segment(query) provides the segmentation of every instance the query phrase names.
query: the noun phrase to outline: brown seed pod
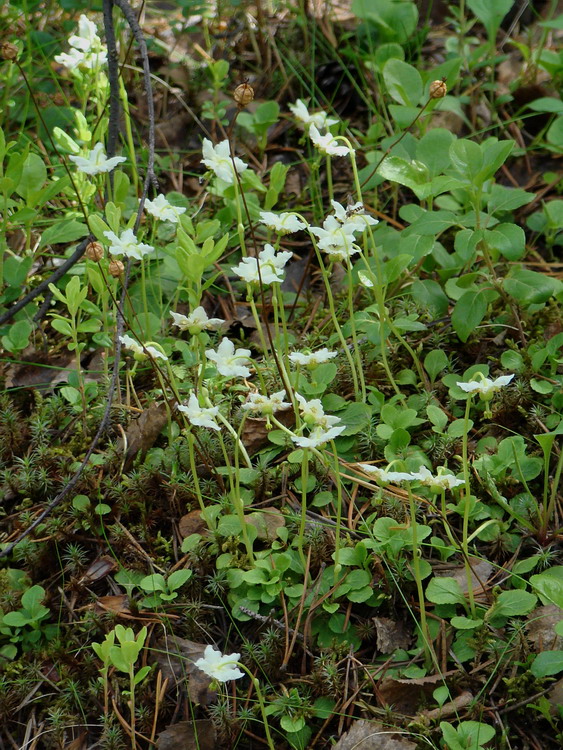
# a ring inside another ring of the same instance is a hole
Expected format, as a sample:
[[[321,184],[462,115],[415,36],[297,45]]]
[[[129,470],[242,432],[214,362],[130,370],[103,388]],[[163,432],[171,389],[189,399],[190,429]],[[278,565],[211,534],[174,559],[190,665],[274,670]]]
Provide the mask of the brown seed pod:
[[[85,256],[90,260],[95,262],[99,262],[104,256],[104,249],[100,242],[92,242],[87,245],[85,252]]]
[[[18,47],[14,44],[10,42],[3,42],[0,46],[0,56],[5,60],[16,60],[19,54]]]
[[[436,80],[431,83],[429,89],[429,94],[431,99],[437,99],[445,97],[447,93],[447,86],[445,80]]]
[[[233,98],[239,107],[239,108],[243,108],[247,106],[254,98],[254,89],[247,83],[243,83],[236,87],[233,93]]]
[[[123,274],[125,267],[123,263],[120,260],[114,259],[110,261],[108,269],[109,274],[113,277],[119,277]]]

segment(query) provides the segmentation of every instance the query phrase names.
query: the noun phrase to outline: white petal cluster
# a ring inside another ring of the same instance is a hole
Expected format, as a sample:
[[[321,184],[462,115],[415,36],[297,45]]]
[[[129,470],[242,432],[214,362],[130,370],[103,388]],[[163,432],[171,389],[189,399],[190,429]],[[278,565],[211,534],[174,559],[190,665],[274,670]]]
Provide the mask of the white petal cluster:
[[[195,666],[201,670],[207,675],[217,681],[222,682],[239,679],[245,675],[237,666],[240,659],[240,653],[235,653],[222,655],[221,652],[209,645],[205,647],[204,657],[200,658],[194,662]]]
[[[438,469],[438,474],[434,475],[424,466],[420,466],[419,471],[413,474],[411,478],[434,490],[440,491],[443,490],[451,490],[466,483],[465,480],[456,478],[453,474],[445,473],[444,474],[441,468]]]
[[[319,365],[327,362],[338,355],[338,353],[334,351],[330,351],[325,347],[324,347],[314,352],[307,354],[300,352],[294,352],[289,355],[289,360],[295,364],[301,366],[305,366],[312,369]]]
[[[71,155],[68,157],[77,167],[79,171],[89,175],[93,175],[110,172],[119,164],[126,161],[126,157],[116,156],[107,159],[104,146],[102,142],[97,142],[93,149],[89,151],[86,157]]]
[[[347,209],[338,202],[333,200],[332,205],[335,213],[328,215],[323,223],[323,227],[310,227],[310,231],[317,237],[319,248],[337,260],[341,260],[359,252],[360,248],[354,243],[356,232],[363,232],[368,225],[373,225],[379,222],[363,212],[363,207],[361,203],[357,203]]]
[[[246,411],[260,414],[264,416],[273,414],[279,411],[285,410],[291,407],[291,403],[283,400],[287,392],[283,390],[272,394],[270,397],[255,392],[250,394],[248,400],[241,408]]]
[[[83,14],[79,17],[78,30],[78,34],[71,36],[68,41],[70,48],[69,53],[62,53],[54,58],[57,63],[63,65],[71,71],[77,70],[81,68],[92,70],[98,69],[99,67],[107,62],[107,48],[102,44],[97,32],[97,26]]]
[[[296,393],[296,398],[299,403],[301,415],[306,426],[310,428],[309,435],[292,435],[291,440],[300,447],[305,448],[315,448],[333,439],[342,433],[345,429],[345,425],[339,425],[340,417],[325,414],[320,399],[315,399],[308,401],[300,394]]]
[[[283,281],[284,275],[283,270],[286,264],[292,256],[292,252],[286,251],[276,253],[274,247],[267,243],[259,254],[258,259],[254,257],[246,257],[242,259],[241,263],[230,270],[248,283],[259,283],[261,279],[263,285],[268,285],[274,283]]]
[[[384,484],[387,483],[396,483],[404,481],[413,481],[413,474],[405,472],[397,472],[389,470],[389,467],[382,469],[376,466],[364,463],[357,464],[360,469],[369,474],[373,475],[374,479],[379,482]]]
[[[187,331],[192,335],[196,335],[205,330],[216,330],[226,321],[218,318],[209,318],[206,312],[202,306],[198,306],[187,316],[174,312],[170,312],[173,319],[173,325],[178,326],[181,331]]]
[[[456,385],[469,394],[477,393],[485,398],[491,398],[493,394],[511,382],[514,377],[514,374],[498,377],[494,380],[484,377],[479,380],[474,380],[467,383],[465,382],[457,382]]]
[[[203,157],[202,162],[227,184],[233,184],[235,180],[235,171],[240,174],[247,169],[247,165],[238,157],[231,158],[230,145],[228,140],[223,141],[214,146],[210,140],[206,138],[203,140],[202,151]]]
[[[163,194],[159,194],[154,200],[145,199],[145,207],[146,211],[157,219],[169,221],[173,223],[178,223],[180,215],[186,211],[186,207],[176,207],[169,203]]]
[[[190,422],[194,425],[209,428],[217,431],[221,429],[215,418],[219,411],[219,407],[200,407],[197,396],[192,392],[189,397],[188,405],[177,405],[178,410],[185,414]]]
[[[247,366],[250,362],[249,357],[251,353],[248,349],[235,349],[234,343],[229,339],[224,337],[216,350],[206,350],[206,355],[208,359],[214,362],[219,373],[226,377],[241,377],[245,378],[250,375],[250,371]]]
[[[318,129],[314,124],[311,124],[309,131],[309,135],[314,145],[322,152],[328,155],[341,157],[352,153],[352,151],[348,146],[340,145],[336,137],[329,133],[321,134]]]
[[[280,234],[288,234],[300,231],[306,229],[307,225],[294,214],[290,212],[286,212],[279,214],[272,212],[260,211],[261,223]]]
[[[154,248],[150,245],[138,242],[136,237],[132,229],[126,229],[119,238],[114,232],[110,231],[104,232],[104,236],[111,241],[109,252],[113,255],[118,256],[123,255],[130,259],[140,260],[147,255],[154,251]]]
[[[292,435],[291,440],[298,446],[302,448],[316,448],[333,439],[339,436],[345,428],[345,426],[334,427],[326,430],[319,426],[311,431],[308,436],[302,436]]]
[[[134,354],[141,358],[145,358],[147,354],[154,358],[159,358],[165,360],[169,359],[162,352],[155,347],[146,344],[142,345],[138,343],[135,339],[126,334],[119,337],[119,339],[124,348],[128,349],[134,352]]]
[[[307,129],[313,124],[318,130],[327,129],[331,126],[338,123],[337,119],[331,118],[323,111],[312,113],[309,112],[306,105],[300,98],[295,103],[289,105],[289,109],[301,124],[303,129]]]

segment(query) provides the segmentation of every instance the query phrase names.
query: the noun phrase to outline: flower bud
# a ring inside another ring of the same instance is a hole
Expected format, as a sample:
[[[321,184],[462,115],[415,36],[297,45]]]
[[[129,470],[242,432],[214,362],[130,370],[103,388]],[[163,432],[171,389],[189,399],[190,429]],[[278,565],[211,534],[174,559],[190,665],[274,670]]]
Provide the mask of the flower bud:
[[[234,100],[240,108],[246,107],[254,98],[254,90],[250,85],[246,83],[242,83],[234,90],[233,95]]]
[[[104,256],[104,249],[100,242],[90,242],[87,246],[85,252],[85,256],[90,260],[95,262],[99,262]]]
[[[429,91],[429,95],[431,99],[439,99],[445,97],[447,93],[447,86],[445,80],[435,80],[430,84]]]
[[[18,58],[19,52],[18,47],[14,44],[10,42],[3,42],[0,46],[0,57],[5,60],[14,60]]]
[[[120,260],[114,259],[110,261],[108,269],[109,273],[113,277],[120,277],[123,273],[125,268],[123,263]]]

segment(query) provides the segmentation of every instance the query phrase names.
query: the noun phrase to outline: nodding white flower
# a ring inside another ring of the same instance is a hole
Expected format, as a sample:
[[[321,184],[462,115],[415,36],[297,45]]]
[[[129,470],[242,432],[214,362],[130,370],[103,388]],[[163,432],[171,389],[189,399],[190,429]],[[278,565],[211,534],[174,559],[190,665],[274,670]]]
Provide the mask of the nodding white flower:
[[[165,360],[169,358],[155,347],[147,344],[141,345],[134,339],[125,333],[124,335],[119,336],[119,339],[124,348],[133,351],[137,359],[145,358],[147,354],[154,358],[159,358]]]
[[[365,272],[361,271],[359,271],[358,276],[360,283],[367,288],[371,288],[375,287],[373,282]]]
[[[270,415],[282,410],[288,409],[292,404],[283,400],[286,395],[286,391],[282,390],[273,394],[269,397],[257,392],[249,394],[249,399],[247,403],[243,404],[241,408],[246,411],[255,412],[264,415]]]
[[[485,400],[490,400],[494,393],[510,383],[514,377],[514,373],[510,375],[497,377],[494,381],[486,377],[468,382],[457,382],[456,385],[469,394],[478,393]]]
[[[323,222],[323,227],[310,227],[310,231],[318,238],[317,244],[319,248],[329,254],[338,254],[347,257],[360,251],[360,249],[354,242],[357,229],[356,224],[342,223],[333,215],[329,215]]]
[[[290,212],[285,212],[278,215],[278,214],[272,212],[260,211],[261,222],[269,228],[274,230],[280,234],[287,234],[292,233],[306,229],[307,225],[303,222],[294,214]]]
[[[89,151],[87,157],[69,155],[68,159],[76,165],[79,171],[89,175],[93,175],[110,172],[119,164],[127,160],[123,156],[115,156],[107,159],[103,143],[97,142],[93,149]]]
[[[411,481],[415,478],[413,474],[405,472],[400,472],[390,471],[388,467],[384,469],[379,468],[379,467],[364,463],[358,463],[357,465],[360,469],[369,474],[372,474],[377,481],[383,483],[390,483],[392,482],[397,483],[403,481]]]
[[[345,425],[340,425],[342,426],[332,427],[327,430],[321,426],[317,426],[310,432],[308,436],[302,436],[292,435],[291,440],[297,445],[302,448],[315,448],[337,437],[345,429]]]
[[[219,431],[220,427],[215,419],[219,411],[219,407],[200,407],[197,396],[192,391],[188,401],[188,405],[177,405],[178,410],[185,414],[190,422],[194,425],[208,428]]]
[[[180,215],[184,213],[187,209],[184,207],[176,207],[169,203],[163,194],[159,194],[154,200],[145,199],[145,208],[147,212],[156,218],[169,221],[174,223],[178,223]]]
[[[225,321],[222,319],[208,317],[206,312],[202,306],[198,306],[187,316],[174,312],[170,312],[173,319],[173,325],[178,326],[181,331],[187,331],[192,335],[196,335],[205,330],[217,330]]]
[[[209,645],[205,647],[204,656],[194,662],[195,666],[211,678],[220,682],[226,682],[244,677],[244,673],[237,668],[237,664],[240,660],[240,653],[235,653],[222,655],[221,652]]]
[[[434,490],[439,491],[448,489],[451,490],[458,486],[465,484],[465,480],[456,478],[453,474],[446,473],[442,473],[440,468],[438,469],[438,473],[435,477],[426,467],[421,465],[418,472],[413,474],[412,478],[418,481]]]
[[[296,393],[295,395],[298,402],[301,414],[305,423],[310,426],[320,427],[324,429],[332,427],[342,421],[339,417],[325,414],[323,407],[319,399],[313,399],[308,401],[300,394]]]
[[[334,217],[343,225],[353,226],[355,231],[363,231],[369,225],[377,225],[379,222],[370,215],[366,213],[363,205],[360,201],[346,207],[334,200],[330,200],[334,210]]]
[[[351,153],[351,149],[347,146],[339,145],[336,137],[329,133],[322,135],[314,124],[311,124],[309,131],[309,136],[316,147],[323,153],[334,156],[345,156]]]
[[[259,283],[261,279],[263,285],[268,285],[277,282],[283,281],[284,275],[283,270],[286,264],[292,256],[292,252],[289,251],[276,253],[274,247],[270,244],[266,244],[263,250],[259,253],[258,260],[254,257],[244,257],[239,265],[231,268],[232,272],[236,274],[241,278],[248,283]],[[258,264],[260,268],[260,276],[258,269]]]
[[[221,179],[228,184],[233,184],[235,180],[234,173],[234,169],[239,174],[246,170],[248,165],[244,163],[238,156],[231,160],[229,140],[225,140],[214,146],[209,139],[204,138],[202,148],[203,159],[201,161]]]
[[[234,343],[229,339],[224,337],[216,350],[206,350],[206,355],[208,359],[214,362],[219,373],[226,377],[236,377],[238,376],[246,378],[250,375],[250,371],[246,365],[250,363],[249,356],[252,353],[247,349],[235,349]]]
[[[305,103],[300,98],[293,104],[289,104],[289,109],[298,120],[302,123],[303,129],[306,129],[313,125],[318,129],[327,129],[334,124],[338,123],[338,119],[330,118],[326,112],[322,111],[314,113],[309,112]]]
[[[115,233],[111,231],[104,232],[104,236],[110,240],[111,244],[109,248],[110,253],[117,256],[124,255],[129,258],[140,260],[148,254],[154,251],[154,248],[150,245],[138,242],[136,237],[132,229],[126,229],[119,238]]]
[[[78,35],[72,35],[68,41],[71,48],[69,53],[62,53],[54,58],[56,62],[63,65],[72,71],[80,67],[92,70],[99,67],[107,61],[107,49],[101,42],[101,40],[97,33],[97,26],[83,14],[79,17],[78,28]]]
[[[314,352],[307,354],[300,352],[294,352],[289,355],[289,360],[295,364],[312,368],[327,362],[338,355],[338,352],[334,351],[329,351],[327,347],[324,347]]]

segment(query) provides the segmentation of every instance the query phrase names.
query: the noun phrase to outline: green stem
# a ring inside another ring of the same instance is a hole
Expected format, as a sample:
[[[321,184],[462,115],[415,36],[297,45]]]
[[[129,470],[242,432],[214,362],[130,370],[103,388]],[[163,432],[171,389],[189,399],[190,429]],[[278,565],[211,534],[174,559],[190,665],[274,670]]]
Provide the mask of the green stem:
[[[432,650],[426,615],[425,602],[420,566],[418,543],[416,515],[416,509],[413,495],[409,486],[408,490],[413,551],[413,570],[418,594],[420,614],[420,629],[422,636],[426,665],[430,666],[432,659]]]
[[[468,451],[469,415],[472,402],[472,398],[470,394],[467,399],[464,420],[464,430],[462,442],[462,455],[464,478],[465,482],[462,534],[462,548],[468,588],[468,594],[471,616],[475,619],[475,605],[473,589],[472,569],[469,557],[469,545],[468,541],[469,533],[469,519],[471,500]]]
[[[303,548],[303,543],[306,526],[307,500],[308,473],[309,459],[309,453],[307,449],[303,449],[303,455],[301,469],[301,516],[298,540],[298,549],[304,571],[306,570],[306,560]]]
[[[269,724],[266,712],[265,704],[258,679],[255,677],[245,665],[239,662],[237,666],[241,668],[250,678],[255,689],[263,720],[267,743],[270,750],[277,750],[272,739],[270,731]]]

